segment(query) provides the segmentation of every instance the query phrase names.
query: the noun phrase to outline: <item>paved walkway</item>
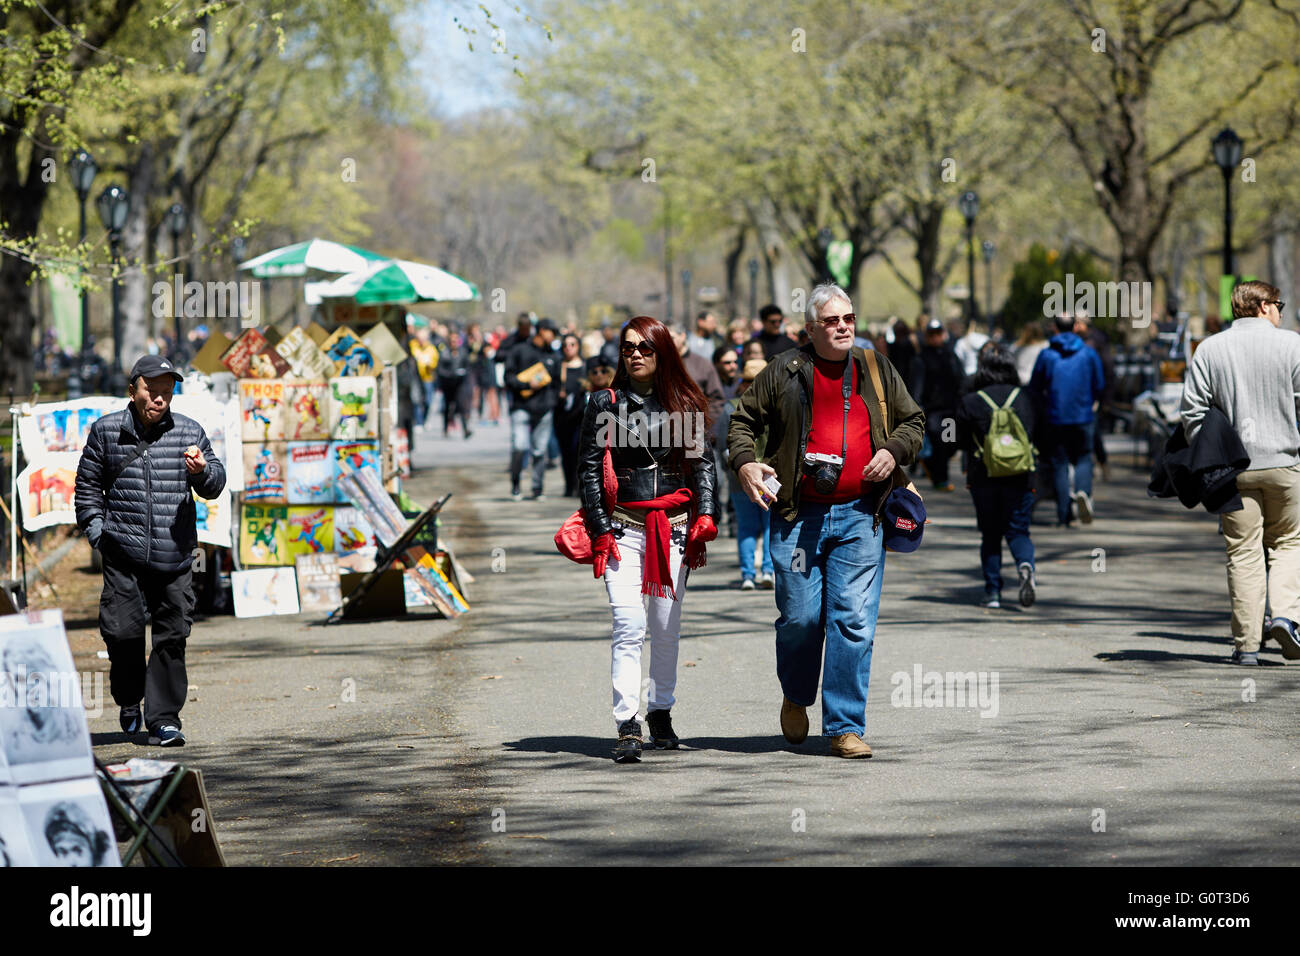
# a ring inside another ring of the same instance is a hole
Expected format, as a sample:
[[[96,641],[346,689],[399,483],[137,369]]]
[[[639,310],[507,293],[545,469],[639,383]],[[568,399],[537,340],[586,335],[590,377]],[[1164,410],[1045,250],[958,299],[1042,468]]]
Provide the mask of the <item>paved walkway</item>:
[[[1035,526],[1041,600],[1031,609],[982,610],[974,516],[965,493],[927,496],[932,520],[919,553],[889,557],[868,705],[869,761],[837,761],[817,735],[795,749],[779,735],[771,591],[740,592],[732,539],[711,544],[709,566],[693,575],[686,600],[675,724],[686,746],[625,767],[610,761],[609,613],[601,584],[557,555],[550,539],[574,501],[511,502],[505,469],[507,429],[482,426],[470,441],[425,437],[414,458],[427,469],[410,483],[418,500],[454,490],[442,529],[477,579],[468,596],[475,609],[456,623],[414,614],[402,621],[321,627],[306,618],[216,619],[197,624],[191,642],[192,701],[183,714],[192,743],[182,754],[205,772],[219,836],[231,862],[273,864],[547,863],[1278,864],[1298,859],[1296,699],[1300,676],[1270,644],[1260,669],[1230,668],[1223,556],[1213,517],[1145,498],[1143,476],[1123,468],[1097,491],[1098,522],[1071,532]],[[923,688],[929,672],[975,673],[995,696],[976,706],[901,706],[918,668]],[[145,751],[121,739],[111,703],[92,725],[101,757],[121,758]],[[341,699],[346,680],[355,681],[356,702]],[[560,491],[558,470],[547,473],[548,492]]]

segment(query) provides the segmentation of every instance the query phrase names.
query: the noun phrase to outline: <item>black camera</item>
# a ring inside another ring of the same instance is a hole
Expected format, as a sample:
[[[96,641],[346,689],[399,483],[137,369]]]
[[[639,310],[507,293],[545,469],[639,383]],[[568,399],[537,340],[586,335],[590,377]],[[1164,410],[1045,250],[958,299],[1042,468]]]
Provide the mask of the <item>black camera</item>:
[[[804,473],[812,477],[817,494],[828,495],[833,493],[838,484],[844,461],[843,457],[835,455],[822,453],[806,453],[803,462]]]

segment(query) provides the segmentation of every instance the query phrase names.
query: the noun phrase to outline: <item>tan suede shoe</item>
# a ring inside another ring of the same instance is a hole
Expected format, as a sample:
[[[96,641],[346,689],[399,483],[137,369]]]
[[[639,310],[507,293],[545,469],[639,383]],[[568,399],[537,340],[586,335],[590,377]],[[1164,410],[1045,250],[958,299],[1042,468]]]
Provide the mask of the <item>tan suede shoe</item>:
[[[872,752],[869,746],[855,733],[851,732],[833,737],[831,741],[831,751],[833,755],[845,758],[872,758]]]
[[[787,741],[793,744],[800,744],[808,737],[809,725],[805,707],[800,706],[783,697],[783,701],[780,713],[780,722],[782,731]]]

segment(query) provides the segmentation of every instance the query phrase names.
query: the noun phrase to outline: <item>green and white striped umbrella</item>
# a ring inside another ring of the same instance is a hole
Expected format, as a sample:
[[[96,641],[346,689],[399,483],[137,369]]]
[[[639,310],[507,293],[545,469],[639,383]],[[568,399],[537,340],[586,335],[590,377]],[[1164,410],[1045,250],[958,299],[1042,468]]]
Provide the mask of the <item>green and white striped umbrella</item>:
[[[430,301],[471,301],[480,299],[480,292],[474,284],[435,266],[403,260],[390,260],[371,264],[362,271],[349,274],[328,282],[309,283],[305,290],[307,304],[316,304],[324,298],[344,298],[354,300],[358,305],[377,304],[405,304]]]
[[[388,260],[385,256],[357,247],[320,239],[312,239],[270,251],[245,262],[240,266],[240,270],[251,271],[255,277],[265,279],[303,276],[313,271],[341,275],[365,269],[374,262]]]

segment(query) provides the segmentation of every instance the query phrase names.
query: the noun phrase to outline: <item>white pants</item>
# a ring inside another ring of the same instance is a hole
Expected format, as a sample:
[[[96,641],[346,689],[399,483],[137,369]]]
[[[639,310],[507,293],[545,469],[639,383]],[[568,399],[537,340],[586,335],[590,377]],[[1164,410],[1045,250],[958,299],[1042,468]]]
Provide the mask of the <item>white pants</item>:
[[[668,710],[674,705],[681,613],[688,570],[683,562],[685,527],[672,528],[669,564],[677,598],[646,596],[641,593],[643,560],[645,545],[644,528],[625,527],[623,536],[616,541],[622,560],[609,560],[604,577],[613,617],[612,650],[613,715],[617,725],[636,716],[642,698],[641,651],[648,627],[651,649],[650,677],[646,684],[644,696],[648,702],[648,710]]]

